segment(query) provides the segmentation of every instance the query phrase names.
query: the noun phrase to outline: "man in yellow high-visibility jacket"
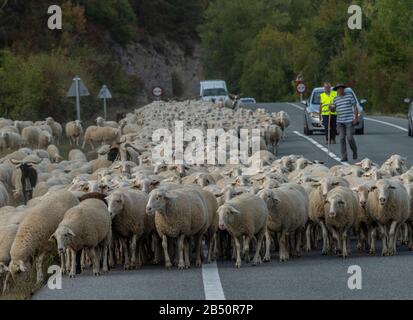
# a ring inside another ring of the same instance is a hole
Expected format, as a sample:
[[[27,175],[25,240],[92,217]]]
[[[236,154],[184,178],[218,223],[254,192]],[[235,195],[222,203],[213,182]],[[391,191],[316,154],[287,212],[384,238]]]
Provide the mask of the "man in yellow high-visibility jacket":
[[[328,82],[324,82],[324,92],[320,96],[321,100],[320,107],[320,118],[322,118],[322,123],[325,128],[326,138],[326,143],[336,144],[337,124],[337,112],[335,112],[333,102],[336,96],[337,96],[337,92],[331,90],[331,84]],[[328,135],[330,131],[330,136]],[[329,140],[330,137],[330,142]]]

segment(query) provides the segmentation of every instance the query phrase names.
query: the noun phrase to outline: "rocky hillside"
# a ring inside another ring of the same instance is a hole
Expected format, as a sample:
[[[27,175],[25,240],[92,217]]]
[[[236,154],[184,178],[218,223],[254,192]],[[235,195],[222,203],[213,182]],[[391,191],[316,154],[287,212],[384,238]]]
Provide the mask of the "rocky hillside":
[[[164,37],[153,37],[144,42],[133,42],[124,47],[117,45],[113,48],[115,53],[120,60],[124,69],[128,75],[139,77],[143,85],[143,89],[137,92],[137,100],[139,104],[148,102],[152,100],[152,89],[156,86],[161,86],[164,90],[166,97],[187,98],[197,97],[199,94],[199,82],[203,76],[203,70],[201,62],[201,50],[199,42],[195,42],[193,50],[191,54],[187,54],[176,42],[168,40]]]

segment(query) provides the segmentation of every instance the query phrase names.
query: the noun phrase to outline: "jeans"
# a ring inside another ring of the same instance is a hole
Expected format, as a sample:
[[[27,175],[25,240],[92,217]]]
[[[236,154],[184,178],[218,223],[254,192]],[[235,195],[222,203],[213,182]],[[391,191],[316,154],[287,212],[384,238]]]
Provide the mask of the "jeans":
[[[337,128],[337,124],[336,119],[337,121],[337,117],[336,115],[332,115],[331,117],[330,130],[330,141],[335,141],[336,139]],[[326,129],[325,131],[326,137],[326,141],[328,141],[328,132],[329,120],[329,116],[325,116],[324,114],[322,121],[323,119],[323,125]]]
[[[357,146],[355,140],[353,136],[353,124],[351,123],[338,123],[339,138],[341,146],[341,151],[342,159],[347,159],[347,149],[346,138],[348,142],[353,153],[357,155]]]

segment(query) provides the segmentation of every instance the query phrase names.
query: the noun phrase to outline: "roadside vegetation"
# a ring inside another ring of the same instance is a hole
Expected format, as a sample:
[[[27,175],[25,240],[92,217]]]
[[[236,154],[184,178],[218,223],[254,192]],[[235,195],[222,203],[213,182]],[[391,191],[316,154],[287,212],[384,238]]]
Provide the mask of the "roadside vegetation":
[[[275,1],[259,0],[215,0],[210,2],[205,14],[205,21],[199,28],[205,54],[204,61],[206,76],[210,78],[222,78],[227,79],[231,92],[241,92],[246,96],[254,96],[259,101],[279,101],[297,99],[294,87],[294,79],[301,73],[310,88],[321,85],[324,80],[347,83],[355,88],[359,96],[368,99],[367,111],[386,113],[406,113],[406,106],[403,102],[403,98],[413,95],[413,1],[375,0],[362,0],[357,2],[363,9],[363,30],[352,30],[348,28],[348,7],[355,2],[347,0],[279,0]]]

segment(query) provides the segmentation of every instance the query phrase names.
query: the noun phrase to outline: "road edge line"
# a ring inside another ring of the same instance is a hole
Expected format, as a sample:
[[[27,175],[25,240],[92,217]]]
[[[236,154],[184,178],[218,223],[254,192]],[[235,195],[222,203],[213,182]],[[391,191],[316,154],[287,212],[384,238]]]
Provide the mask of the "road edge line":
[[[305,108],[298,105],[299,104],[291,103],[286,103],[289,105],[302,111],[304,111]]]
[[[294,131],[292,132],[300,137],[305,139],[311,143],[319,149],[325,153],[331,158],[336,161],[344,165],[348,166],[351,165],[347,162],[343,162],[339,161],[341,160],[337,155],[330,151],[329,153],[328,150],[328,149],[313,139],[310,138],[302,134],[297,131]]]
[[[226,300],[222,286],[218,269],[217,263],[215,262],[208,264],[202,264],[202,275],[205,297],[206,300]]]
[[[405,132],[408,132],[408,129],[402,127],[391,123],[380,120],[375,119],[367,117],[363,118],[368,121],[370,121],[386,125],[392,127],[396,128]]]

